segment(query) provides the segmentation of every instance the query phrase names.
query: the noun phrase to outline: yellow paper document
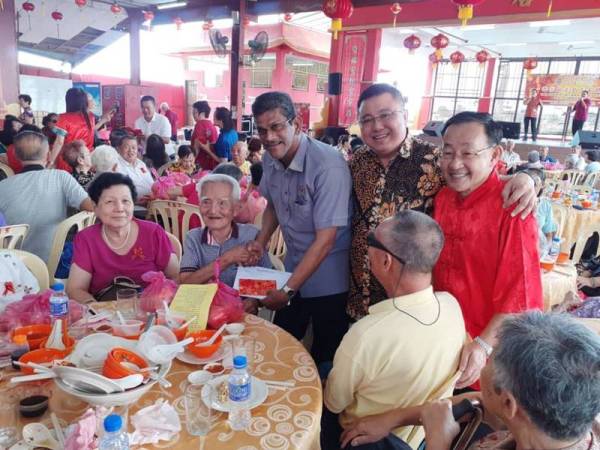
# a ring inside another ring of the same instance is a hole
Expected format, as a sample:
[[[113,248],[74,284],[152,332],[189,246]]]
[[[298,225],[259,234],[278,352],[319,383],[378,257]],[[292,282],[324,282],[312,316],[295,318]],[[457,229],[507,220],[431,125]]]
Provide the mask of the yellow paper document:
[[[173,300],[170,305],[170,310],[190,319],[196,315],[196,319],[189,325],[189,330],[193,332],[206,329],[210,306],[217,291],[217,283],[200,285],[190,284],[180,285]]]

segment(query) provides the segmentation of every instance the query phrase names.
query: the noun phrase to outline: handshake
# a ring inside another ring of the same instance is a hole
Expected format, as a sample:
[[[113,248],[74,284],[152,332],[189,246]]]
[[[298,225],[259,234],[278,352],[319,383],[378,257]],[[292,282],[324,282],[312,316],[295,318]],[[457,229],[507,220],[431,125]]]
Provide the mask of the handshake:
[[[261,244],[256,241],[251,241],[245,244],[237,246],[225,252],[221,258],[223,260],[229,265],[236,264],[246,266],[256,266],[263,257],[265,250]]]

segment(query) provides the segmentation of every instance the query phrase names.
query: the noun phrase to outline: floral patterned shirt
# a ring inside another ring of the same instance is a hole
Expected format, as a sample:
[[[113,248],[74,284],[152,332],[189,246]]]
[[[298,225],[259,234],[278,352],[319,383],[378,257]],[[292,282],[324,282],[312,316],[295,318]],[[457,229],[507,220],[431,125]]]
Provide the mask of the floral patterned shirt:
[[[352,221],[352,244],[350,256],[351,271],[350,290],[347,311],[352,318],[357,320],[367,315],[369,306],[387,298],[385,291],[369,270],[368,252],[366,238],[368,233],[373,230],[385,219],[402,210],[409,209],[431,214],[435,195],[444,186],[438,162],[439,152],[434,144],[408,136],[399,148],[398,154],[390,163],[387,168],[383,167],[374,151],[366,145],[356,150],[350,163],[353,186],[354,211]]]

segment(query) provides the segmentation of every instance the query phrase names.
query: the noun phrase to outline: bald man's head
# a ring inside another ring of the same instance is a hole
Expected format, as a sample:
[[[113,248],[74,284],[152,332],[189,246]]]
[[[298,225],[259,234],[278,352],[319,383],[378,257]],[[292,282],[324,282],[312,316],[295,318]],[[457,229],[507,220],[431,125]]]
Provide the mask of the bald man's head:
[[[32,162],[46,161],[49,149],[47,137],[42,134],[32,131],[22,131],[14,137],[15,152],[18,159],[25,164]]]

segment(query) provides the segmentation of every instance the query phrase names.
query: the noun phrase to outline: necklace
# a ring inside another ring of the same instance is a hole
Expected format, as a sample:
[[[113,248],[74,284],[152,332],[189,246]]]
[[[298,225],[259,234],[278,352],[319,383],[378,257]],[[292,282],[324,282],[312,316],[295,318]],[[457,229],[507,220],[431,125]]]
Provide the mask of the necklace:
[[[430,323],[425,323],[420,320],[414,316],[403,310],[397,307],[395,303],[395,299],[396,298],[392,299],[393,305],[398,311],[403,313],[410,317],[419,323],[425,326],[430,326],[436,323],[439,319],[441,311],[441,306],[438,298],[434,293],[434,296],[437,302],[438,307],[438,311],[435,319]]]
[[[125,238],[123,242],[120,246],[116,247],[112,245],[111,244],[109,239],[106,233],[104,225],[102,225],[102,234],[107,245],[113,250],[119,250],[125,247],[125,246],[128,242],[130,234],[131,228],[131,222],[128,227],[127,233]]]

